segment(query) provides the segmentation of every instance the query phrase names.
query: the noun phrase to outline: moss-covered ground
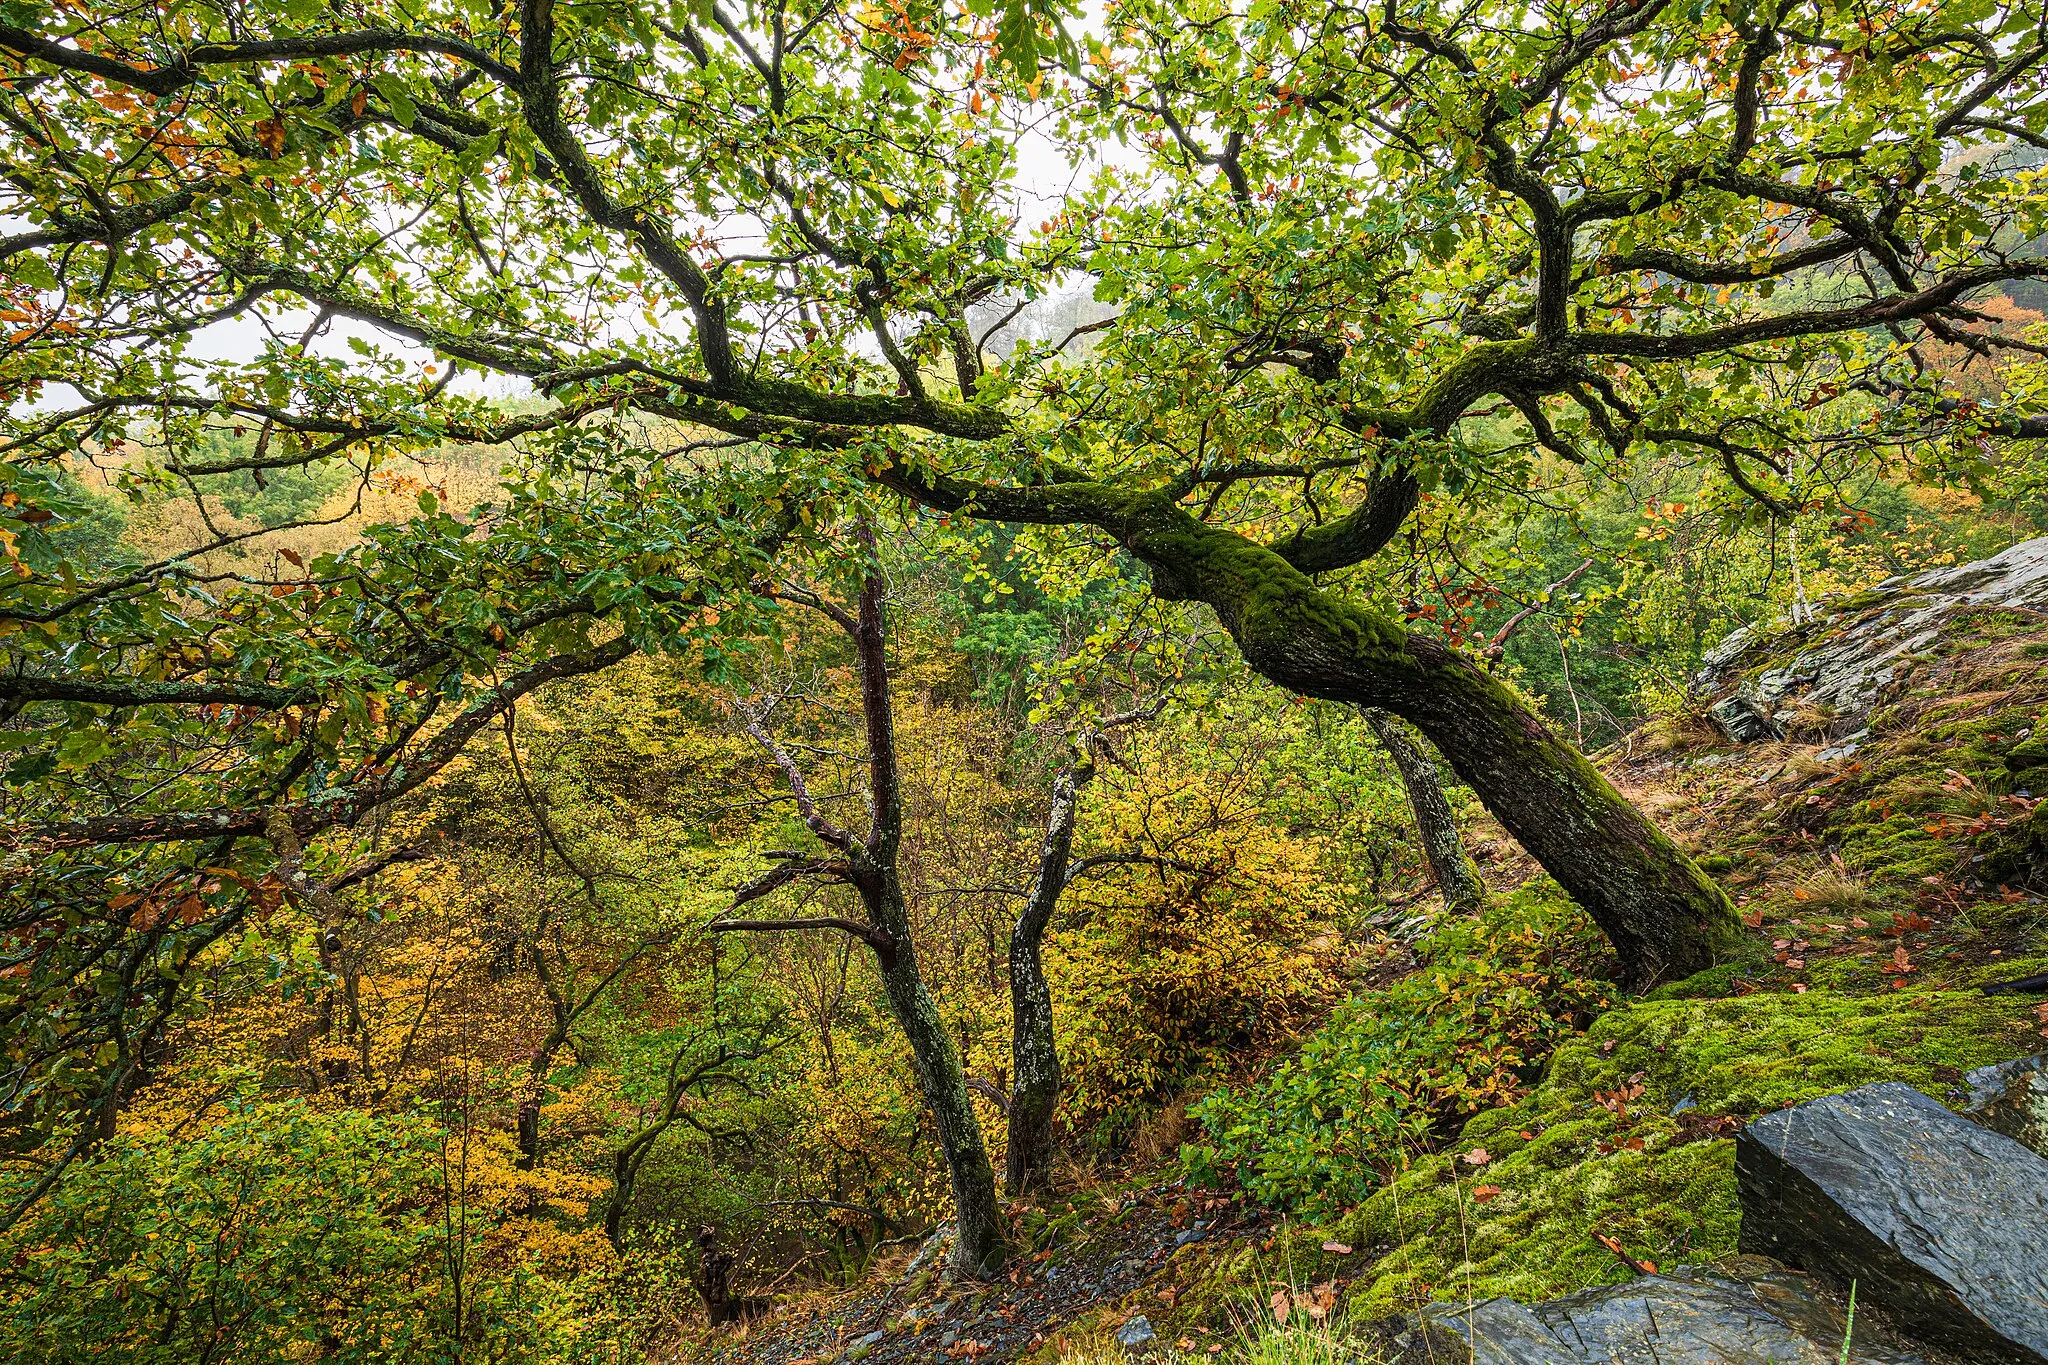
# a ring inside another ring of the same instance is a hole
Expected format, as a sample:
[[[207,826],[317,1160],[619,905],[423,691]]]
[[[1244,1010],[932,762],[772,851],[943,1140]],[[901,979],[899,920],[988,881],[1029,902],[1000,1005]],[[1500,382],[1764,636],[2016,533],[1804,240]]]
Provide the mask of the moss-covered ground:
[[[1554,1051],[1540,1078],[1520,1099],[1476,1116],[1342,1215],[1192,1257],[1179,1271],[1173,1327],[1258,1315],[1270,1285],[1336,1283],[1352,1320],[1383,1317],[1443,1296],[1542,1298],[1660,1267],[1733,1254],[1739,1229],[1731,1137],[1743,1122],[1772,1109],[1879,1080],[1900,1080],[1954,1105],[1967,1069],[2048,1047],[2048,1014],[2037,995],[1983,995],[1976,987],[2048,971],[2048,782],[2048,653],[2041,620],[2029,613],[1979,612],[1952,620],[1939,643],[1899,671],[1852,753],[1821,756],[1844,727],[1823,715],[1786,742],[1737,748],[1701,724],[1673,724],[1664,740],[1602,755],[1625,792],[1654,813],[1738,899],[1750,940],[1719,967],[1617,1006]],[[1776,665],[1807,640],[1796,634],[1752,649],[1752,671]]]

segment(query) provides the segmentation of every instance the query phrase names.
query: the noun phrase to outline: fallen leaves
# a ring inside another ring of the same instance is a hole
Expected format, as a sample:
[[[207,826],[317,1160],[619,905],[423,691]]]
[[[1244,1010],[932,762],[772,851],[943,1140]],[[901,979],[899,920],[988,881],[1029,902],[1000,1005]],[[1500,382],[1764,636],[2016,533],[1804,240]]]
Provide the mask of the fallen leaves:
[[[1482,1184],[1473,1188],[1472,1196],[1475,1201],[1481,1203],[1488,1203],[1503,1192],[1501,1187],[1488,1184]]]
[[[1326,1252],[1341,1256],[1350,1255],[1354,1250],[1353,1246],[1332,1240],[1321,1243],[1321,1249]]]
[[[1723,1138],[1731,1138],[1741,1129],[1742,1121],[1735,1116],[1708,1114],[1689,1109],[1678,1116],[1679,1134],[1672,1142],[1672,1146]]]
[[[1491,1154],[1483,1147],[1476,1147],[1470,1151],[1462,1154],[1460,1159],[1466,1163],[1476,1167],[1483,1166],[1492,1160]]]
[[[1268,1303],[1277,1323],[1284,1325],[1291,1313],[1297,1312],[1312,1321],[1321,1322],[1327,1319],[1337,1304],[1337,1281],[1331,1280],[1314,1286],[1306,1291],[1292,1290],[1284,1286],[1275,1289]]]
[[[1638,1099],[1646,1092],[1646,1073],[1638,1072],[1631,1076],[1623,1086],[1611,1091],[1594,1090],[1593,1097],[1595,1102],[1619,1118],[1626,1118],[1629,1112],[1629,1104]]]

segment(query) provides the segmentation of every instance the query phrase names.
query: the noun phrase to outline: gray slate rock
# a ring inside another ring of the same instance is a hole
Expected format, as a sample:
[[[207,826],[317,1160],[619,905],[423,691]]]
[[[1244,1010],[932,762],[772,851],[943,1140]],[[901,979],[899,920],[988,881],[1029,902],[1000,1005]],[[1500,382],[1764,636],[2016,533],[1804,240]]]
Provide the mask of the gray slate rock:
[[[1761,1258],[1740,1258],[1722,1268],[1691,1268],[1584,1291],[1530,1307],[1500,1297],[1471,1306],[1435,1304],[1422,1313],[1423,1339],[1411,1358],[1447,1358],[1475,1365],[1835,1365],[1847,1327],[1837,1307],[1813,1293],[1808,1279]],[[1923,1358],[1886,1343],[1867,1320],[1859,1325],[1850,1348],[1858,1365],[1928,1365]]]
[[[1784,738],[1783,733],[1766,711],[1748,697],[1738,694],[1726,698],[1712,706],[1709,714],[1717,726],[1733,743],[1748,744]]]
[[[904,1271],[904,1279],[909,1278],[932,1266],[939,1264],[950,1253],[957,1234],[956,1224],[948,1223],[936,1228],[916,1252]]]
[[[2040,1155],[2048,1156],[2048,1053],[1979,1068],[1968,1073],[1965,1078],[1970,1087],[1970,1102],[1964,1114],[1970,1119],[2018,1141]]]
[[[1765,633],[1747,627],[1730,635],[1704,657],[1692,683],[1696,694],[1726,699],[1714,708],[1715,720],[1734,738],[1746,743],[1730,723],[1753,727],[1750,711],[1769,729],[1794,701],[1816,706],[1833,716],[1829,733],[1838,739],[1857,727],[1907,658],[1937,644],[1947,618],[1963,608],[2008,607],[2048,610],[2048,536],[2017,544],[1986,560],[1890,579],[1872,591],[1884,595],[1874,601],[1821,603],[1817,623],[1797,628],[1808,642],[1780,667],[1767,670],[1746,686],[1740,675],[1755,646],[1781,638],[1788,625],[1781,622]],[[1743,718],[1723,717],[1720,709],[1732,701]]]
[[[2048,1363],[2048,1162],[2010,1138],[1959,1117],[1908,1085],[1886,1082],[1815,1100],[1756,1120],[1738,1137],[1736,1159],[1742,1209],[1741,1250],[1777,1258],[1845,1286],[1853,1279],[1859,1285],[1859,1301],[1880,1309],[1920,1340],[1982,1361]]]
[[[1157,1334],[1146,1316],[1140,1314],[1131,1318],[1118,1330],[1116,1338],[1120,1346],[1128,1353],[1137,1354],[1149,1351],[1158,1344]]]
[[[1421,1312],[1421,1348],[1409,1351],[1410,1358],[1434,1358],[1441,1353],[1473,1365],[1549,1365],[1583,1358],[1564,1354],[1569,1349],[1526,1307],[1511,1299],[1499,1296],[1470,1305],[1431,1304]]]

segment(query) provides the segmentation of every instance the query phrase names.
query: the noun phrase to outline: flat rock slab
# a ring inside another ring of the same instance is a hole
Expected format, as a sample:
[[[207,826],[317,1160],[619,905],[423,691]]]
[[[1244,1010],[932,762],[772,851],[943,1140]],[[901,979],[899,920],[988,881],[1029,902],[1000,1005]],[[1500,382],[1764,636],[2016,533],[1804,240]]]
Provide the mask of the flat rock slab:
[[[1585,1291],[1529,1307],[1501,1297],[1468,1306],[1438,1304],[1424,1310],[1410,1359],[1449,1359],[1473,1365],[1837,1365],[1848,1326],[1840,1310],[1812,1289],[1809,1277],[1789,1272],[1764,1258],[1740,1258],[1724,1266],[1702,1269],[1682,1267],[1670,1273]],[[1850,1357],[1861,1365],[1932,1365],[1925,1357],[1894,1347],[1866,1321],[1857,1326]]]
[[[1986,560],[1891,579],[1849,601],[1822,603],[1816,621],[1794,629],[1800,646],[1787,662],[1745,680],[1744,669],[1791,647],[1796,641],[1779,633],[1782,622],[1762,632],[1748,626],[1732,634],[1704,656],[1692,686],[1702,695],[1725,699],[1713,709],[1718,724],[1738,743],[1781,737],[1798,704],[1822,709],[1832,717],[1829,734],[1836,739],[1856,728],[1910,657],[1937,644],[1947,619],[1960,610],[1986,607],[2048,612],[2048,536],[2020,543]]]
[[[1841,1286],[1857,1282],[1859,1302],[1877,1308],[1917,1339],[1986,1362],[2048,1364],[2048,1162],[2009,1137],[1966,1120],[1907,1085],[1887,1082],[1814,1101],[1758,1119],[1737,1138],[1737,1173],[1742,1206],[1741,1249],[1814,1272]]]

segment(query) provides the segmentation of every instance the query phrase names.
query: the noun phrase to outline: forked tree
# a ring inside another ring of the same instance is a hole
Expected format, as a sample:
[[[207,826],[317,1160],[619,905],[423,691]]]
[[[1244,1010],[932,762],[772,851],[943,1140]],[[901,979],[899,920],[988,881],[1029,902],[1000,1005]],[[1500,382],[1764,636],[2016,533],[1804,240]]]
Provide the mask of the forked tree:
[[[862,578],[855,612],[806,590],[788,594],[828,617],[851,641],[860,688],[866,776],[866,829],[852,829],[834,820],[812,796],[803,767],[770,730],[768,708],[746,715],[745,730],[770,754],[786,781],[801,820],[826,849],[821,857],[779,852],[775,866],[734,893],[735,909],[797,882],[821,881],[850,887],[862,910],[861,917],[725,918],[707,925],[708,932],[778,932],[826,929],[852,934],[871,949],[892,1018],[904,1033],[948,1173],[957,1231],[949,1265],[957,1273],[987,1278],[1002,1266],[1007,1250],[994,1170],[958,1050],[922,975],[910,912],[898,865],[904,832],[904,808],[890,680],[883,580],[876,569]]]

